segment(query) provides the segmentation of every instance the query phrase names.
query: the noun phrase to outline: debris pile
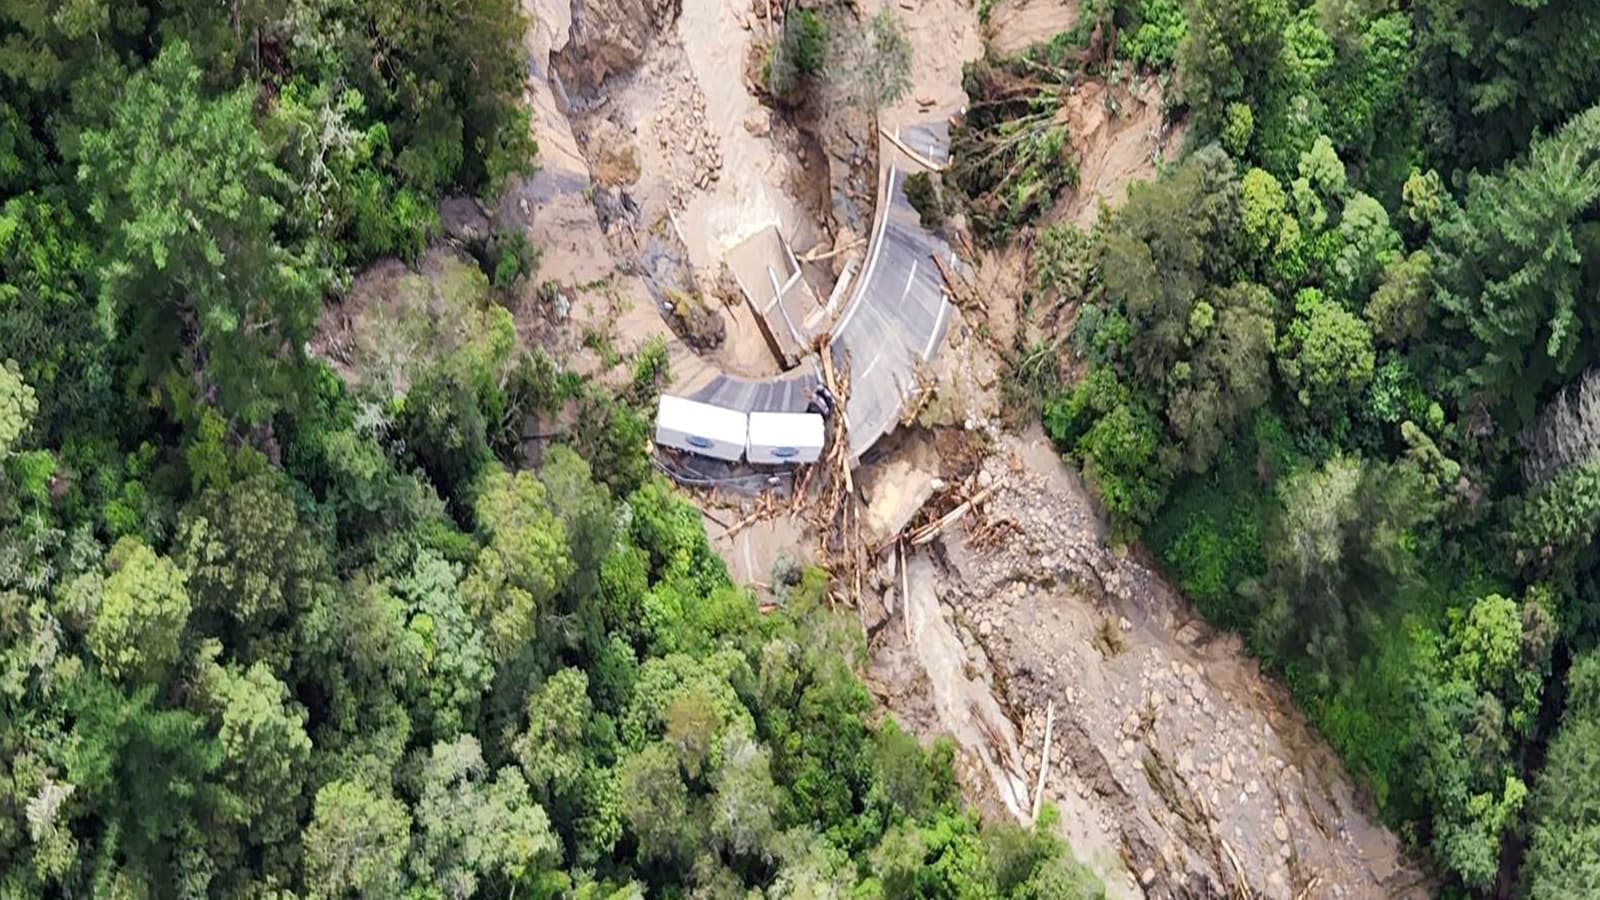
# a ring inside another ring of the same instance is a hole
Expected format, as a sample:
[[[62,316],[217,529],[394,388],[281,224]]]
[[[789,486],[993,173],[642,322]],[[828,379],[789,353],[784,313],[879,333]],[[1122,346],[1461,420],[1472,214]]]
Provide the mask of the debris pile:
[[[679,78],[669,81],[662,87],[657,110],[650,126],[664,157],[671,159],[674,165],[683,167],[684,171],[671,181],[670,196],[672,209],[680,213],[685,209],[691,188],[705,190],[721,177],[723,164],[720,142],[708,124],[706,114],[706,99],[703,91],[691,72],[685,69]]]
[[[842,369],[836,369],[833,363],[829,335],[825,334],[819,338],[817,349],[822,365],[825,386],[835,400],[835,413],[829,419],[829,438],[825,456],[816,464],[824,472],[820,499],[811,506],[810,515],[814,533],[819,535],[820,562],[830,573],[832,583],[847,592],[842,598],[835,591],[829,595],[835,602],[843,601],[853,607],[860,606],[864,574],[868,564],[868,556],[862,538],[862,505],[856,492],[849,451],[847,410],[850,387],[849,358],[845,359]]]
[[[1001,61],[985,60],[969,65],[963,83],[971,102],[952,130],[952,166],[945,178],[969,200],[968,216],[976,238],[992,244],[1002,243],[1015,229],[1029,223],[1051,207],[1061,193],[1077,185],[1077,171],[1067,122],[1062,113],[1063,102],[1079,78],[1079,73],[1021,57]]]
[[[986,685],[1006,711],[1012,732],[962,745],[981,758],[999,759],[996,749],[1016,740],[1021,760],[989,789],[1012,806],[1018,778],[1061,809],[1066,834],[1081,858],[1119,859],[1129,881],[1120,896],[1260,898],[1411,896],[1422,893],[1393,836],[1370,821],[1328,749],[1317,742],[1280,689],[1262,676],[1235,639],[1212,632],[1149,568],[1108,545],[1091,503],[1045,444],[1004,437],[974,472],[934,496],[903,542],[909,550],[926,537],[928,553],[914,556],[909,599],[917,590],[915,571],[931,566],[937,614],[919,614],[916,627],[948,629],[959,641],[969,682]],[[899,643],[898,632],[868,618],[877,660],[914,658],[913,664],[929,673],[948,670],[948,660],[924,658],[932,640],[924,635]],[[933,693],[932,711],[912,694],[886,698],[898,715],[934,733],[961,733],[964,719],[939,705],[937,684],[916,689]],[[916,683],[891,673],[874,675],[878,682]]]

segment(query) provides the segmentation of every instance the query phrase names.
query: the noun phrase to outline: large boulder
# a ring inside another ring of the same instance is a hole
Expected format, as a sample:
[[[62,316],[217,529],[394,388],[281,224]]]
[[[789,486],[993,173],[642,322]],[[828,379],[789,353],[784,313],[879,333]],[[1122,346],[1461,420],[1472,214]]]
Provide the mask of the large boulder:
[[[610,75],[628,72],[640,63],[654,37],[675,23],[681,9],[680,0],[573,0],[570,38],[557,55],[557,68],[567,89],[573,91],[593,91]]]

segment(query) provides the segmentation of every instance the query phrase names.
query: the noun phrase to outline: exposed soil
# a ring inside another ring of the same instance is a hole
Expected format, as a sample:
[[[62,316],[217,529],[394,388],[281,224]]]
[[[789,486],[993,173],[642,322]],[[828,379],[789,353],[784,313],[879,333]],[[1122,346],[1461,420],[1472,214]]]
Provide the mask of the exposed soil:
[[[672,336],[660,298],[647,286],[647,277],[692,282],[669,217],[647,221],[632,193],[647,160],[634,132],[601,117],[585,119],[603,129],[592,163],[568,116],[573,103],[600,103],[594,87],[615,82],[642,61],[662,30],[674,27],[675,5],[637,21],[614,15],[634,0],[619,0],[616,10],[599,3],[578,4],[586,25],[574,28],[574,5],[563,0],[523,0],[533,26],[527,38],[531,73],[528,88],[539,149],[538,171],[509,186],[495,218],[502,227],[521,229],[541,252],[540,268],[514,310],[520,338],[526,343],[539,346],[575,370],[591,374],[605,372],[607,359],[632,352],[650,340],[666,340],[673,375],[681,382],[704,376],[706,364]],[[603,72],[575,61],[608,59]],[[627,45],[609,50],[602,46],[610,39]],[[559,72],[574,80],[571,96]]]
[[[901,126],[925,123],[929,118],[954,114],[966,104],[966,97],[961,88],[963,67],[966,62],[981,57],[982,38],[972,4],[963,0],[861,0],[862,20],[867,21],[882,8],[888,8],[897,18],[912,48],[910,75],[911,90],[899,102],[878,111],[878,124],[890,132]]]
[[[1102,202],[1115,207],[1130,184],[1155,177],[1161,159],[1173,158],[1182,146],[1183,129],[1166,123],[1161,91],[1154,79],[1146,78],[1110,87],[1098,80],[1079,85],[1063,106],[1060,116],[1069,124],[1079,176],[1079,187],[1061,196],[1048,219],[1067,220],[1086,227],[1094,222]]]
[[[1048,41],[1056,35],[1071,29],[1078,20],[1079,0],[1000,0],[991,5],[984,28],[985,40],[995,52],[1004,55],[1015,54],[1034,44]]]
[[[707,533],[712,536],[712,545],[723,558],[735,582],[753,586],[763,595],[770,593],[770,582],[775,565],[781,560],[797,564],[813,562],[813,550],[803,521],[787,516],[779,516],[751,524],[731,536],[723,525],[707,522]],[[742,507],[735,505],[718,511],[719,517],[734,516],[736,522]]]
[[[937,385],[917,412],[916,423],[926,428],[953,427],[969,430],[992,429],[1000,413],[998,394],[1002,365],[993,341],[985,329],[975,328],[969,322],[984,322],[983,312],[978,310],[961,310],[952,316],[941,350],[927,369]],[[992,294],[992,306],[1001,308],[1013,305],[1015,294]]]
[[[975,294],[989,299],[983,315],[983,325],[997,346],[1011,347],[1017,335],[1019,304],[1032,287],[1027,278],[1031,241],[1015,240],[998,249],[980,251],[974,276]]]
[[[688,0],[662,7],[676,14],[655,20],[653,37],[635,46],[636,29],[609,30],[629,45],[612,54],[592,48],[581,54],[569,48],[557,53],[563,70],[590,71],[564,62],[573,58],[630,60],[629,65],[607,65],[605,78],[585,80],[572,98],[569,123],[575,149],[595,178],[594,202],[611,257],[640,274],[656,303],[670,304],[676,291],[700,295],[713,315],[724,320],[726,338],[699,347],[706,361],[726,371],[753,378],[777,373],[779,364],[762,340],[755,313],[744,302],[717,303],[723,258],[730,247],[773,224],[798,252],[830,249],[853,232],[835,226],[834,212],[843,210],[849,219],[871,219],[870,160],[858,152],[829,153],[848,116],[815,116],[821,102],[783,116],[761,103],[747,74],[762,54],[772,27],[747,0]],[[805,264],[802,269],[819,297],[827,297],[838,270],[827,264]],[[859,185],[835,198],[835,183],[848,187],[853,178]],[[858,135],[868,130],[863,121],[851,126]],[[850,256],[841,252],[831,262],[842,265]],[[617,323],[624,328],[639,324],[625,317]],[[592,10],[605,4],[587,0]]]
[[[803,165],[800,136],[757,100],[744,74],[756,20],[744,0],[685,0],[675,21],[660,24],[660,31],[638,54],[634,66],[616,71],[575,102],[571,121],[579,145],[600,175],[620,168],[611,162],[620,156],[627,157],[628,193],[646,227],[667,218],[684,249],[687,263],[696,269],[715,269],[727,249],[762,228],[775,223],[799,247],[810,247],[824,236],[815,205],[817,175]]]

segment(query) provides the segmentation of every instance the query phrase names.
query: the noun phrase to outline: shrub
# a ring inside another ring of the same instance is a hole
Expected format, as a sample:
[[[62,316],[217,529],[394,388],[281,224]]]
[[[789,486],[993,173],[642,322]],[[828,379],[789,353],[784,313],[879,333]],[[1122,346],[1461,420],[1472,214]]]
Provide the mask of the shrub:
[[[942,225],[945,219],[943,204],[936,184],[928,172],[918,172],[906,178],[904,186],[907,201],[918,214],[920,223],[925,229],[933,230]]]
[[[821,71],[827,40],[826,29],[819,16],[811,10],[800,10],[784,23],[784,44],[792,55],[797,71],[803,75],[814,75]]]
[[[770,52],[766,67],[766,87],[774,96],[789,100],[797,99],[804,80],[821,72],[827,48],[827,34],[826,27],[819,16],[811,10],[791,10],[784,22],[782,32]]]
[[[1155,416],[1143,404],[1131,403],[1118,405],[1094,424],[1078,442],[1078,455],[1083,460],[1085,474],[1093,483],[1107,509],[1120,525],[1141,525],[1149,521],[1161,504],[1168,487],[1161,458],[1161,427]]]

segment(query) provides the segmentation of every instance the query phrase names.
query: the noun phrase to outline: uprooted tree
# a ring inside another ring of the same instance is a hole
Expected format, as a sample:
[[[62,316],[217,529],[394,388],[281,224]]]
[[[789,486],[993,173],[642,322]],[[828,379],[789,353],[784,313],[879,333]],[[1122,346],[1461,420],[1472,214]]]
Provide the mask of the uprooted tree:
[[[1036,219],[1063,191],[1077,185],[1077,169],[1071,154],[1068,129],[1061,110],[1073,73],[1023,57],[1004,60],[986,59],[967,66],[962,84],[972,103],[952,130],[952,163],[945,180],[969,199],[968,218],[976,236],[985,242],[1000,243],[1015,229]]]

